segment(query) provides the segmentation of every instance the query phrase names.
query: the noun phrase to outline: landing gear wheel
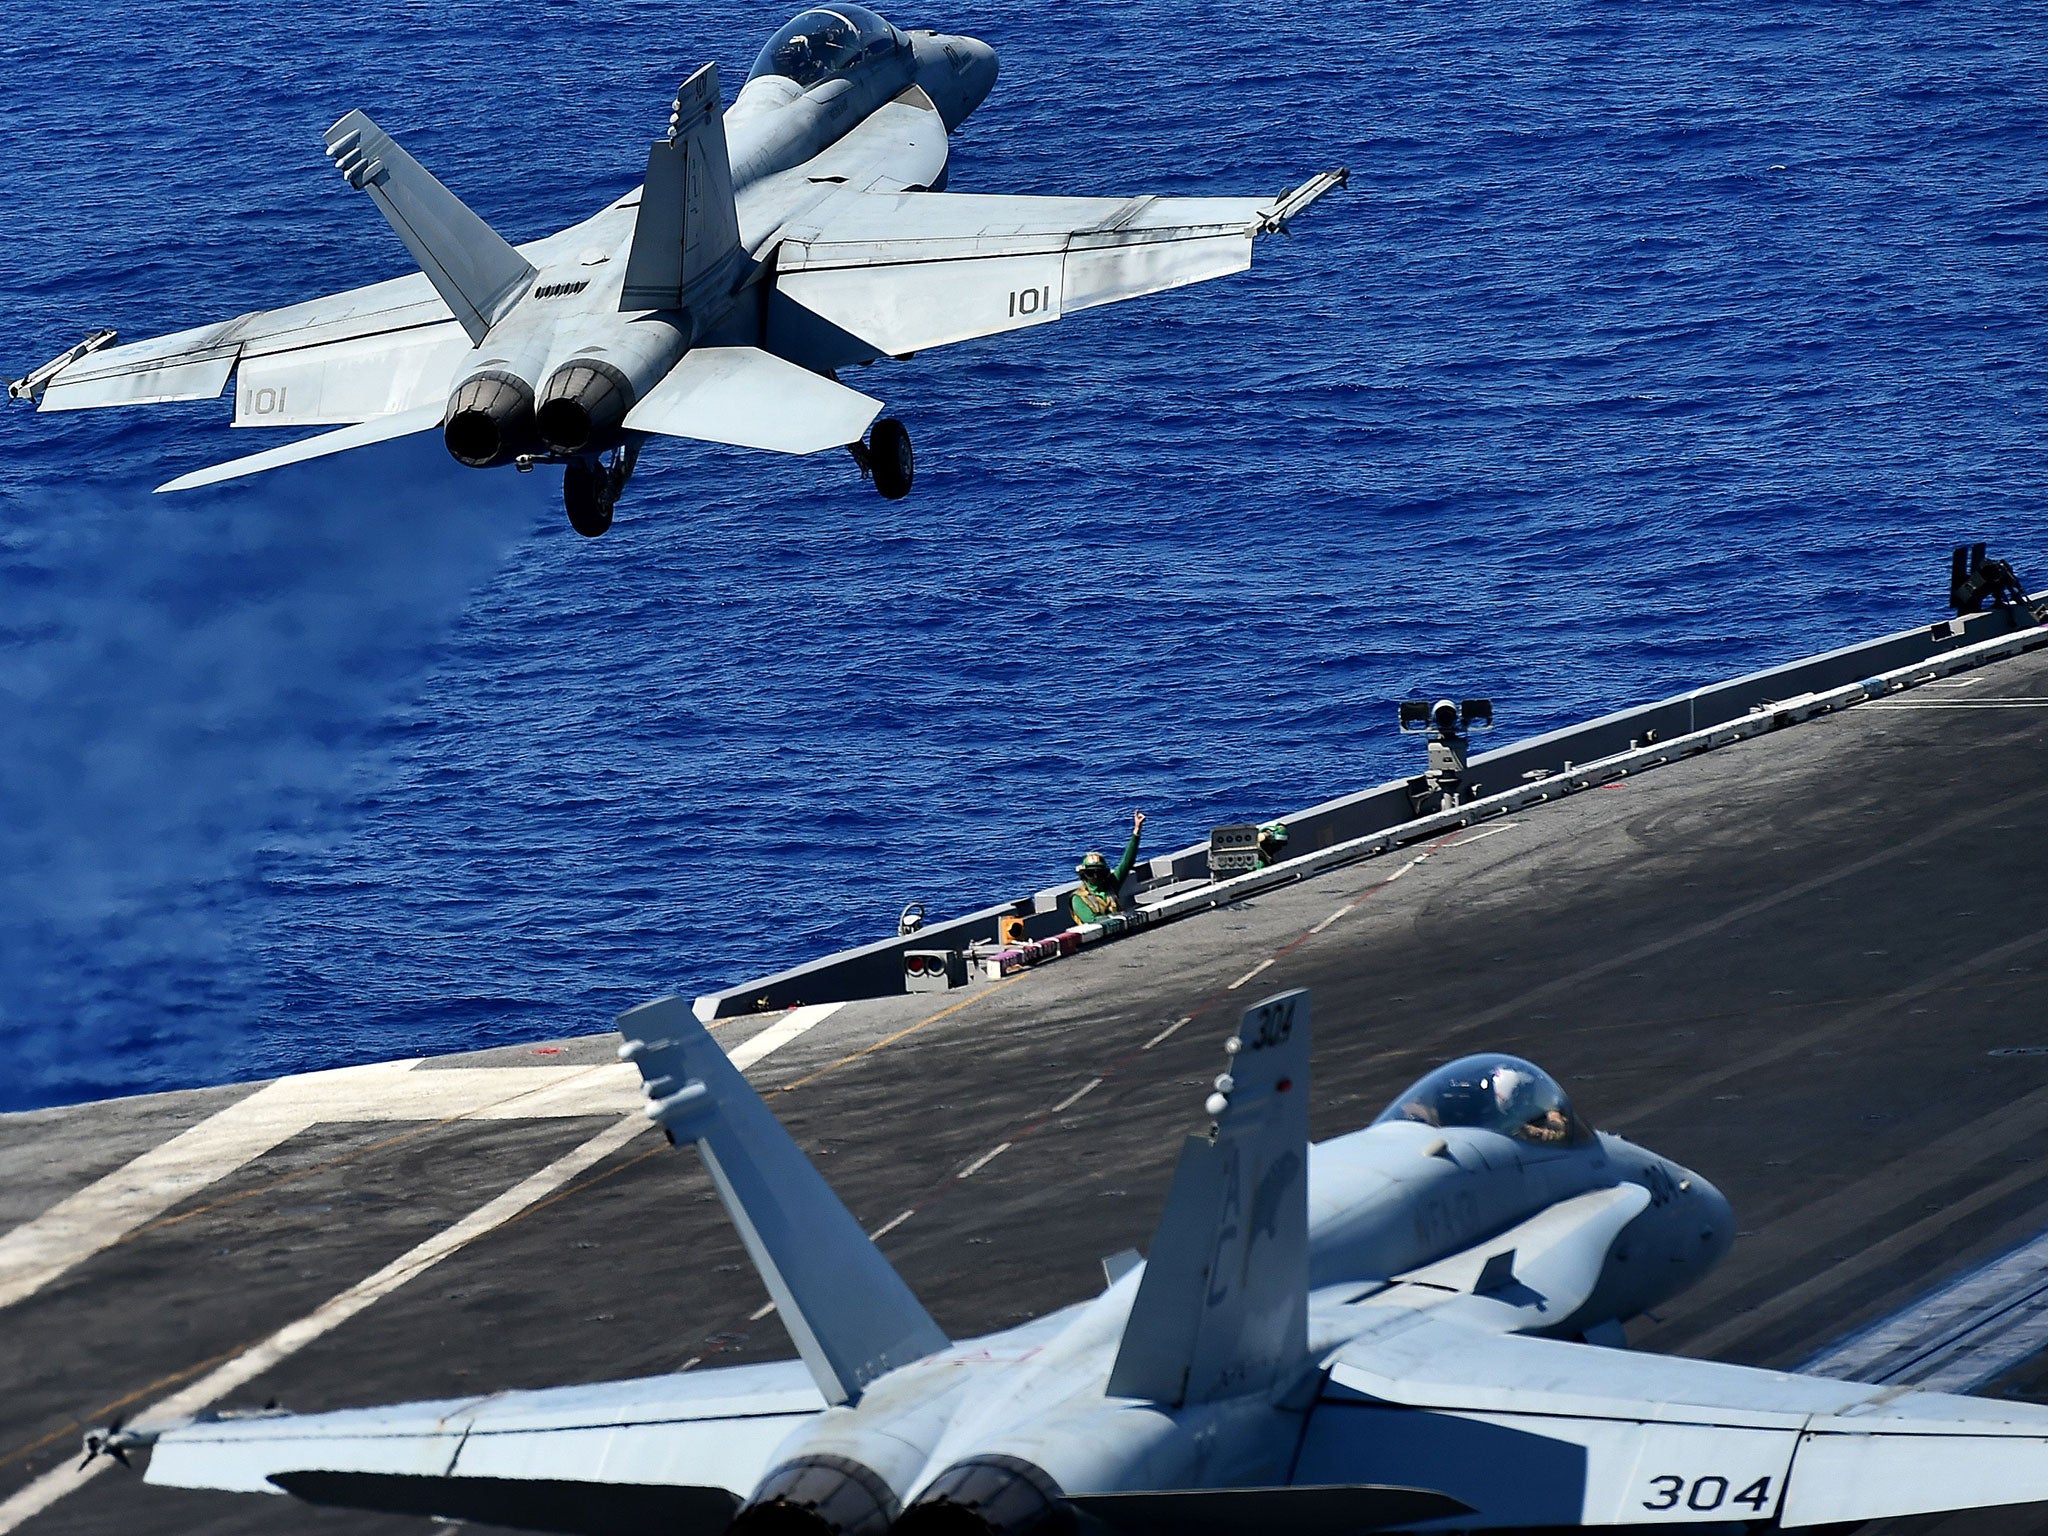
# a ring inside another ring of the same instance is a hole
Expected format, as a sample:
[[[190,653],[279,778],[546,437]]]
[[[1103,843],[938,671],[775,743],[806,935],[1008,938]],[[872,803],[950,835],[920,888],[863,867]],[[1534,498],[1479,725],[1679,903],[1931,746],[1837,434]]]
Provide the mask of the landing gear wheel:
[[[570,525],[579,534],[587,538],[598,538],[609,529],[614,519],[615,499],[608,499],[601,494],[609,477],[596,460],[582,458],[570,459],[565,469],[564,500]]]
[[[883,418],[874,422],[867,446],[867,465],[878,493],[886,499],[898,500],[908,495],[914,483],[914,458],[910,435],[902,421],[892,418]]]
[[[576,532],[587,538],[600,537],[612,526],[616,504],[637,462],[638,444],[633,441],[614,451],[608,462],[586,457],[571,458],[565,467],[564,500],[570,524]]]

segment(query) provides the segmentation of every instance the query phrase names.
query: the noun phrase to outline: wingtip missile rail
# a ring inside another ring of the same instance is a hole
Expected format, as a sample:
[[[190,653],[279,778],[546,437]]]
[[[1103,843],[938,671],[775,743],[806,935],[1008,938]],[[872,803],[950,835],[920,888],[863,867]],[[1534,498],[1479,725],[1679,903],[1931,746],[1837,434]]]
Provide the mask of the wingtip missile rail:
[[[94,332],[72,347],[24,376],[8,383],[8,394],[10,398],[35,402],[40,400],[43,391],[56,376],[76,361],[114,342],[118,336],[116,329],[108,328]]]
[[[1317,174],[1299,186],[1282,194],[1273,207],[1260,214],[1259,232],[1267,234],[1278,233],[1291,233],[1290,223],[1293,218],[1334,190],[1349,187],[1349,169],[1341,167]]]

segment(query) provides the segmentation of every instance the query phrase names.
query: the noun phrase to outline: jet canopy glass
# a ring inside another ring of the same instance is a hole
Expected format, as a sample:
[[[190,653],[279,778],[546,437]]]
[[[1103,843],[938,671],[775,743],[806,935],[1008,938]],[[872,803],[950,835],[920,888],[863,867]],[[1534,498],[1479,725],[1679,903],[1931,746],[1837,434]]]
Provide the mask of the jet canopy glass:
[[[1535,1145],[1560,1146],[1581,1144],[1591,1138],[1591,1130],[1576,1116],[1560,1084],[1532,1063],[1512,1056],[1485,1054],[1465,1057],[1438,1068],[1400,1095],[1374,1122],[1413,1121],[1440,1128],[1467,1127],[1489,1130]]]
[[[852,4],[804,11],[769,39],[750,72],[748,80],[771,75],[785,77],[807,88],[873,58],[894,52],[908,42],[890,23],[872,11]]]

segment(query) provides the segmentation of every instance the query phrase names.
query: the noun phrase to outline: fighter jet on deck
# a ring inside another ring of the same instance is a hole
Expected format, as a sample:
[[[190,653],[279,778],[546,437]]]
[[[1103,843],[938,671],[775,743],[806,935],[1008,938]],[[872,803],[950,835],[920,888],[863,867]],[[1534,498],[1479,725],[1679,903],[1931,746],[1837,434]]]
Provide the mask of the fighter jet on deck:
[[[645,438],[668,435],[801,455],[845,445],[884,497],[906,495],[914,477],[909,433],[871,397],[836,381],[840,368],[1055,321],[1066,314],[1247,269],[1255,237],[1276,230],[1347,177],[1331,170],[1276,198],[1030,197],[946,194],[949,136],[985,98],[998,76],[994,50],[969,37],[903,31],[859,5],[805,10],[770,39],[724,117],[716,67],[707,64],[681,87],[666,138],[652,145],[644,185],[588,220],[525,246],[512,247],[362,112],[350,112],[328,131],[326,150],[351,186],[367,192],[422,269],[410,276],[125,347],[103,330],[10,386],[10,394],[59,410],[216,397],[239,369],[234,425],[341,428],[180,477],[159,489],[183,490],[438,428],[452,457],[474,468],[561,462],[569,521],[585,536],[603,534]]]
[[[99,1449],[154,1448],[147,1476],[154,1483],[293,1494],[314,1502],[559,1531],[711,1536],[1035,1536],[1462,1530],[1628,1524],[1790,1528],[2048,1499],[2048,1409],[1626,1352],[1620,1325],[1702,1277],[1731,1242],[1729,1204],[1703,1177],[1585,1124],[1550,1077],[1516,1057],[1472,1056],[1427,1075],[1365,1130],[1309,1145],[1309,999],[1294,991],[1248,1010],[1204,1110],[1211,1124],[1185,1142],[1148,1258],[1109,1259],[1101,1295],[990,1337],[950,1342],[681,999],[624,1015],[622,1054],[644,1074],[651,1118],[699,1151],[802,1359],[380,1409],[208,1420],[119,1431]],[[648,1290],[645,1325],[690,1307],[689,1296]]]

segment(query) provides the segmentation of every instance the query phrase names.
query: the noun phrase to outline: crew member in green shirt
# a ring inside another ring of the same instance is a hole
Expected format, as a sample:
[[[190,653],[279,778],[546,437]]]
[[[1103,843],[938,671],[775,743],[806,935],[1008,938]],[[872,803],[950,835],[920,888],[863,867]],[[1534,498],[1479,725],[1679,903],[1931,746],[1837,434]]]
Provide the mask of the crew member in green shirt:
[[[1284,822],[1272,821],[1259,826],[1254,869],[1261,869],[1283,861],[1288,855],[1289,832]]]
[[[1131,836],[1120,860],[1113,868],[1099,851],[1090,851],[1075,868],[1081,882],[1071,898],[1070,911],[1076,926],[1099,922],[1105,916],[1123,911],[1118,892],[1134,866],[1139,850],[1141,830],[1147,817],[1141,811],[1134,814]]]

